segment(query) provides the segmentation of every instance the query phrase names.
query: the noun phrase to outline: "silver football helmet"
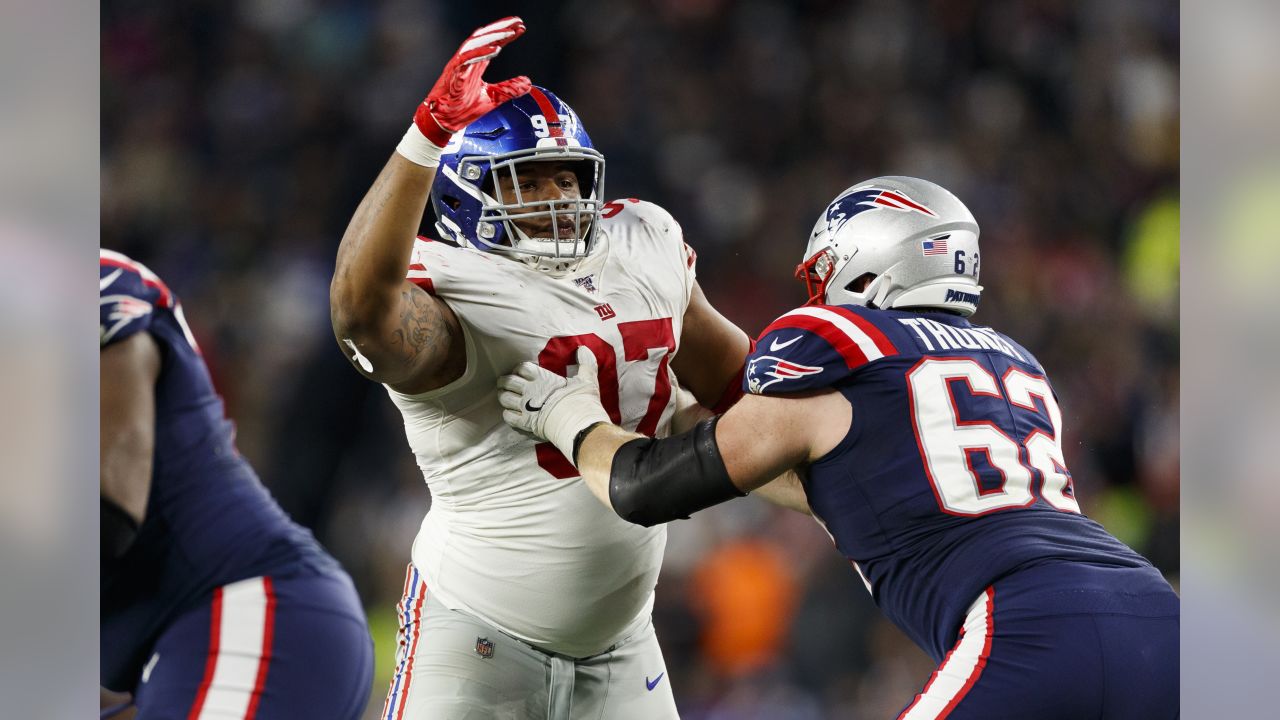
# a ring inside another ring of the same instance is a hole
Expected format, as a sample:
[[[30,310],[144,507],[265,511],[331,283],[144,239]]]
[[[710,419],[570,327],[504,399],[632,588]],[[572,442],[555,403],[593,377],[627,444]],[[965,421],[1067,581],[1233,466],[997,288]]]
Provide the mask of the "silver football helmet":
[[[811,303],[848,304],[877,308],[929,307],[950,310],[969,317],[976,311],[982,288],[979,284],[979,227],[966,206],[949,191],[929,181],[909,177],[885,176],[859,183],[841,192],[828,206],[812,230],[804,260],[797,268],[796,277],[805,280]]]

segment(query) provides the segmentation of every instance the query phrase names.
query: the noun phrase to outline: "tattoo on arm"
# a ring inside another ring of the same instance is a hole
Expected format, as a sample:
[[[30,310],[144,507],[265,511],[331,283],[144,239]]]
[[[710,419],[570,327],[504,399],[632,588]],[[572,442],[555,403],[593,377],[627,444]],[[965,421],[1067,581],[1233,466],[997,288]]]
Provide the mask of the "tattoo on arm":
[[[448,332],[443,315],[433,299],[424,292],[415,288],[405,288],[401,293],[399,324],[390,334],[389,345],[401,363],[407,367],[411,367],[417,364],[422,353],[433,354],[448,338]]]

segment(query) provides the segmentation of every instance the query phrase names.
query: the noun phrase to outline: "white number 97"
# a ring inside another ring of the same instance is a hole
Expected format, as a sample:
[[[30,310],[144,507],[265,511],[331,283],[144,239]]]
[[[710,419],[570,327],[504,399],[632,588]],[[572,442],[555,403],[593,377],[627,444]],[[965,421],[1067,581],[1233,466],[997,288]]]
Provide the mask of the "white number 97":
[[[550,133],[547,121],[543,115],[539,114],[530,116],[530,120],[533,127],[535,136],[541,138],[549,137]]]

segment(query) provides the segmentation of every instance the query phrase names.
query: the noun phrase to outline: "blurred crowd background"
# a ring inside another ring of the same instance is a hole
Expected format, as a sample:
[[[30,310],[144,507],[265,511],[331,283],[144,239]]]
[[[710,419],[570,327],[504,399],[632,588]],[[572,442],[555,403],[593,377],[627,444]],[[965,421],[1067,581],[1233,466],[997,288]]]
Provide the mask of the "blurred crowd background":
[[[508,14],[521,14],[530,31],[492,63],[489,80],[524,73],[570,102],[608,162],[607,196],[651,199],[673,212],[699,256],[699,280],[714,305],[752,335],[805,297],[792,275],[813,222],[831,198],[856,181],[880,174],[910,174],[940,182],[968,204],[982,227],[984,297],[975,321],[1001,329],[1035,352],[1050,374],[1064,410],[1067,456],[1085,512],[1154,561],[1177,586],[1179,567],[1179,14],[1174,0],[943,0],[912,2],[610,0],[528,3],[305,0],[112,0],[102,5],[101,242],[154,268],[179,295],[238,429],[239,445],[284,506],[336,554],[359,584],[380,653],[373,701],[380,708],[393,654],[396,605],[413,536],[431,500],[405,441],[399,416],[381,388],[360,378],[338,352],[329,328],[327,291],[336,247],[351,214],[447,59],[470,29]],[[923,684],[933,664],[878,614],[857,577],[813,520],[748,499],[673,524],[654,617],[684,718],[882,718],[895,714]]]

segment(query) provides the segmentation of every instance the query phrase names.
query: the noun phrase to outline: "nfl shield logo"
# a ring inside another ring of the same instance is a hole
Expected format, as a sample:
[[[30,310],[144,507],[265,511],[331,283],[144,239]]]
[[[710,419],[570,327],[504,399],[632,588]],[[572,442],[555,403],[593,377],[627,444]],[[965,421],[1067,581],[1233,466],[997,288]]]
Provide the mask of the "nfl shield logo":
[[[493,642],[485,638],[477,637],[475,645],[475,652],[481,657],[485,659],[489,659],[493,657],[495,647]]]

